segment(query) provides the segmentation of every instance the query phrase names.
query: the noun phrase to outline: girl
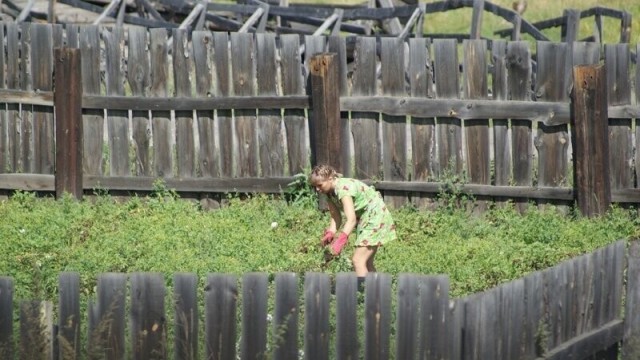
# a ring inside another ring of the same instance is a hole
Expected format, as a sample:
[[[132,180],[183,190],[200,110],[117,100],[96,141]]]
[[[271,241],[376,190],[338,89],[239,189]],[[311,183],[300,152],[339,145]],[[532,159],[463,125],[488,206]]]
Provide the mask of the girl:
[[[396,238],[395,226],[390,213],[385,205],[381,196],[375,189],[356,179],[344,178],[332,167],[328,165],[318,165],[312,171],[310,177],[310,184],[320,193],[326,195],[331,218],[329,226],[325,231],[322,241],[323,246],[331,244],[331,250],[334,255],[339,254],[348,241],[349,235],[355,230],[356,235],[355,250],[353,254],[352,261],[359,283],[363,282],[367,272],[375,272],[375,268],[373,263],[378,247]],[[345,214],[346,220],[342,225],[341,210]],[[341,224],[342,228],[338,234]]]

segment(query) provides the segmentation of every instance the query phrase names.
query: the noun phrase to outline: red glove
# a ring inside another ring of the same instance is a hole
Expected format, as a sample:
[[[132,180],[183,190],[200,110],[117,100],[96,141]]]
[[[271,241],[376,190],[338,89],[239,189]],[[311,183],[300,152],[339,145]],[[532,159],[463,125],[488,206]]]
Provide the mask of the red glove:
[[[348,236],[345,232],[341,232],[338,237],[339,238],[335,239],[331,245],[331,249],[333,254],[336,255],[340,254],[340,253],[348,241]]]
[[[323,237],[321,241],[322,246],[326,246],[327,245],[332,241],[335,234],[334,232],[328,229],[326,229],[323,235]]]

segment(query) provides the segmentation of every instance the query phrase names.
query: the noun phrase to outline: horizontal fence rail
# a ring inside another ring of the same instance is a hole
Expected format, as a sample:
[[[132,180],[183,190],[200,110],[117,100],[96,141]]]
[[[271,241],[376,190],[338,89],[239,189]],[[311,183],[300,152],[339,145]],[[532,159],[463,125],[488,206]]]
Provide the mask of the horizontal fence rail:
[[[513,200],[516,204],[547,200],[563,206],[575,199],[575,142],[571,94],[574,88],[570,69],[579,64],[603,65],[607,80],[598,91],[605,91],[607,125],[610,193],[614,202],[640,203],[636,120],[639,116],[637,75],[631,60],[638,55],[637,45],[619,44],[537,42],[535,56],[528,42],[471,40],[411,38],[407,39],[358,37],[351,47],[340,37],[257,34],[134,28],[125,30],[99,26],[87,26],[2,23],[0,37],[4,39],[0,83],[0,188],[6,190],[52,190],[51,177],[55,172],[53,49],[60,47],[78,48],[81,54],[82,98],[82,188],[88,191],[99,188],[128,191],[153,191],[153,179],[162,179],[183,192],[238,192],[249,191],[282,192],[284,183],[330,153],[343,174],[375,183],[394,207],[410,203],[426,207],[453,177],[464,190],[484,200]],[[313,74],[313,57],[328,53],[335,54],[336,79],[321,85],[333,101],[330,114],[340,114],[329,128],[312,81],[328,81]],[[331,141],[320,141],[319,128],[328,133]]]
[[[379,359],[579,359],[595,356],[605,359],[617,359],[618,345],[623,342],[623,359],[634,359],[638,351],[638,282],[624,280],[638,272],[638,242],[631,243],[628,257],[625,240],[486,291],[456,299],[449,298],[449,282],[446,276],[400,274],[395,281],[389,274],[369,273],[362,290],[354,273],[341,273],[333,278],[323,273],[279,273],[272,277],[264,273],[248,273],[241,276],[211,273],[199,280],[194,273],[176,273],[168,288],[161,273],[104,273],[97,278],[97,293],[88,299],[88,317],[80,312],[81,304],[87,302],[81,295],[79,274],[68,272],[59,275],[59,301],[56,315],[51,301],[13,300],[14,284],[12,277],[0,277],[0,350],[3,359],[70,359],[88,355],[104,359],[196,359],[253,359],[261,357],[284,359],[374,358]],[[14,332],[14,302],[19,310],[19,332]],[[88,337],[80,335],[86,326]],[[623,317],[623,296],[626,304]]]

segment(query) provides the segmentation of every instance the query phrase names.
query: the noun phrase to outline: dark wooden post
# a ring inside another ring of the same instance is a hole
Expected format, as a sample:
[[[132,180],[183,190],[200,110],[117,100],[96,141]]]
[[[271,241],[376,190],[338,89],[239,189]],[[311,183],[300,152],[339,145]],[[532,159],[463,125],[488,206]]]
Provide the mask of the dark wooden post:
[[[67,48],[55,48],[55,66],[54,101],[56,124],[56,150],[55,187],[56,197],[60,198],[64,192],[69,192],[79,201],[82,197],[83,190],[82,173],[83,132],[82,121],[82,92],[81,69],[81,54],[79,49]]]
[[[0,279],[0,359],[14,359],[13,319],[13,305],[14,283],[12,277],[1,276]]]
[[[57,340],[59,341],[58,356],[61,359],[80,359],[80,343],[80,292],[79,288],[80,284],[80,275],[76,272],[64,272],[59,275],[59,319],[58,326],[59,335]]]
[[[628,254],[627,269],[626,273],[627,279],[624,322],[624,336],[622,346],[622,359],[627,360],[636,359],[640,358],[640,284],[637,280],[640,275],[640,242],[635,241],[630,244]]]
[[[473,8],[472,21],[470,33],[470,39],[481,39],[481,33],[482,21],[484,9],[484,0],[473,0]]]
[[[582,213],[588,217],[604,214],[609,208],[611,201],[611,195],[609,173],[608,115],[606,87],[606,75],[603,65],[581,65],[573,67],[574,86],[572,95],[571,110],[572,126],[574,130],[573,144],[574,162],[575,193],[578,206]]]
[[[312,155],[312,164],[330,164],[338,171],[344,173],[348,168],[348,132],[347,123],[342,121],[340,116],[339,59],[336,53],[322,53],[314,56],[310,62],[310,69],[312,113],[310,127]]]

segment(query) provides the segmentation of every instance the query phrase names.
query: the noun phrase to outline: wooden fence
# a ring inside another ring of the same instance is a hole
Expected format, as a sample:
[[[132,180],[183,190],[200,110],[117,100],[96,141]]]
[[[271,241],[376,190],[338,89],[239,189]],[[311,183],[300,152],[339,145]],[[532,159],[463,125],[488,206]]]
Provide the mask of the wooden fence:
[[[243,274],[240,286],[236,275],[208,274],[201,290],[196,274],[182,273],[173,276],[172,295],[167,294],[162,274],[152,273],[109,273],[98,276],[96,298],[89,300],[87,344],[81,343],[85,318],[80,313],[79,274],[61,273],[59,288],[59,302],[56,315],[51,302],[19,301],[20,331],[13,335],[13,279],[0,277],[0,353],[3,359],[13,359],[17,353],[20,359],[75,359],[81,357],[107,359],[237,359],[273,358],[278,359],[416,359],[618,359],[619,349],[623,359],[637,359],[640,349],[640,311],[638,307],[640,288],[636,280],[640,270],[640,243],[633,242],[626,257],[626,241],[619,241],[604,248],[484,292],[457,299],[450,299],[448,277],[400,274],[395,283],[389,274],[370,273],[366,279],[363,295],[359,293],[354,273],[338,273],[334,286],[328,274],[306,273],[302,279],[294,273],[277,273],[272,283],[264,272]]]
[[[619,44],[538,42],[534,53],[527,42],[468,40],[459,45],[456,40],[415,38],[403,41],[393,38],[358,37],[352,53],[347,51],[345,38],[288,35],[256,34],[133,28],[126,30],[118,28],[32,24],[2,24],[0,34],[5,47],[0,58],[0,148],[0,188],[10,190],[20,189],[50,191],[54,189],[54,47],[80,48],[82,88],[82,188],[133,191],[151,191],[155,180],[162,177],[168,186],[182,192],[280,192],[293,177],[317,161],[319,153],[341,162],[344,174],[370,180],[397,204],[416,202],[441,191],[444,181],[465,176],[463,190],[479,197],[511,198],[526,201],[573,201],[574,191],[575,140],[571,115],[572,67],[578,64],[602,64],[607,75],[603,89],[607,102],[597,113],[608,119],[608,148],[610,193],[613,201],[640,203],[637,177],[640,152],[635,152],[640,108],[637,104],[640,68],[633,65],[638,46]],[[312,66],[313,54],[333,52],[332,83]],[[338,108],[327,109],[314,102],[314,75]],[[327,111],[339,111],[342,120],[329,126]],[[322,128],[332,141],[323,143]]]

